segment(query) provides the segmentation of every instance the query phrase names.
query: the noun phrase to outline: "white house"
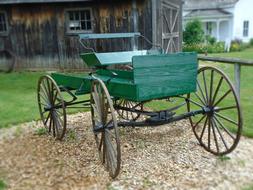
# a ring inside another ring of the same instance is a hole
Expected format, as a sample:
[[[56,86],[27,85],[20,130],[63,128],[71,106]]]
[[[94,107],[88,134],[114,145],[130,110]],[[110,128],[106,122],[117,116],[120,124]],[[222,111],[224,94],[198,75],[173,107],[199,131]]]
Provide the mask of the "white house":
[[[186,23],[190,20],[197,18],[203,23],[203,28],[207,36],[209,34],[217,39],[217,41],[225,41],[228,46],[232,40],[236,39],[240,39],[244,42],[249,42],[250,39],[253,38],[253,0],[184,0],[184,8],[183,13],[184,19],[184,23]]]

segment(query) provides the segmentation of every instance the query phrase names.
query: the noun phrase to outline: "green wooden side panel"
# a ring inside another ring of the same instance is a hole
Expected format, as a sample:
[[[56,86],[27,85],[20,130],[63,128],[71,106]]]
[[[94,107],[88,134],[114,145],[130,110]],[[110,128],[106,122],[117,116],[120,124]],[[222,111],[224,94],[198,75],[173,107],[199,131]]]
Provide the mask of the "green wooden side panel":
[[[178,53],[176,54],[157,55],[135,56],[133,57],[134,77],[134,82],[137,86],[137,93],[138,101],[141,101],[153,99],[184,94],[190,93],[196,91],[196,83],[198,63],[197,60],[197,53]]]
[[[58,73],[52,73],[51,75],[54,80],[55,80],[58,85],[59,86],[63,86],[71,90],[76,90],[76,93],[79,94],[85,94],[90,92],[90,77],[88,76],[82,75],[84,76],[75,76],[73,73],[73,75]]]
[[[130,64],[132,61],[132,57],[138,55],[145,55],[147,54],[147,50],[142,50],[138,51],[131,51],[117,52],[99,53],[83,53],[79,55],[88,66],[104,66],[118,64]]]

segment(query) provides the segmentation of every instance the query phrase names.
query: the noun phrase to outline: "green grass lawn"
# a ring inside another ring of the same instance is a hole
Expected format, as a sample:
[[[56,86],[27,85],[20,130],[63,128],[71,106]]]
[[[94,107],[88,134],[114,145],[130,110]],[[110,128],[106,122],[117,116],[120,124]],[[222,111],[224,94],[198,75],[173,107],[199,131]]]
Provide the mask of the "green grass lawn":
[[[36,100],[36,88],[38,79],[43,73],[28,72],[24,72],[20,73],[17,72],[8,74],[2,73],[0,75],[0,127],[4,127],[15,124],[33,120],[39,118],[38,110]]]
[[[16,72],[11,74],[0,73],[0,128],[23,122],[39,119],[39,114],[37,104],[37,97],[36,90],[37,86],[38,78],[45,73],[33,72],[24,72],[20,73]],[[244,124],[244,135],[251,137],[253,137],[253,114],[251,109],[253,106],[252,96],[253,94],[253,67],[242,67],[241,92],[241,100],[243,112]],[[240,52],[231,53],[213,54],[210,56],[229,57],[237,57],[245,59],[253,59],[253,49],[247,49],[246,51]],[[220,68],[228,74],[231,79],[233,79],[233,65],[226,64],[220,63],[207,63],[201,62],[201,64],[211,64]],[[165,103],[165,101],[153,101],[147,105],[152,108],[157,110],[162,109],[166,109],[170,103]],[[69,110],[68,113],[71,113],[79,111],[84,111],[86,110]],[[185,108],[180,110],[180,112],[185,111]]]
[[[8,74],[4,73],[0,73],[0,128],[7,127],[16,124],[34,120],[38,120],[40,118],[38,109],[37,98],[37,85],[39,77],[46,73],[34,72],[14,72]],[[81,109],[70,109],[67,113],[73,113],[79,111]],[[69,98],[65,96],[67,99]]]

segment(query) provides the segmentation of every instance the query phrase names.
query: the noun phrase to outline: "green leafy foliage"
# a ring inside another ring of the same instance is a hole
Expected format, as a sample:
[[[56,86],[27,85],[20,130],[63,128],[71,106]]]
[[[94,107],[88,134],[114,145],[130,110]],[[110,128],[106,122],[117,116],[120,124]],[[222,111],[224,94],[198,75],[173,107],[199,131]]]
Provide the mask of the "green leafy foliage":
[[[185,31],[183,33],[183,40],[185,44],[196,44],[204,42],[204,32],[202,28],[201,23],[199,20],[194,20],[192,21],[191,21],[186,24]]]
[[[212,45],[213,45],[217,42],[216,38],[211,36],[212,35],[206,35],[206,39],[207,43],[208,43]]]
[[[5,190],[7,188],[7,184],[1,179],[0,180],[0,190]]]
[[[247,43],[242,43],[244,42],[240,39],[236,39],[232,41],[231,44],[230,51],[233,52],[242,51],[246,49],[251,47],[251,42]],[[252,39],[252,43],[253,45],[253,41]]]
[[[44,127],[40,127],[42,128],[37,128],[35,132],[35,134],[41,136],[46,134],[47,133],[47,129]]]
[[[253,46],[253,38],[251,38],[249,43],[252,48]]]
[[[208,43],[204,44],[206,43],[194,44],[184,44],[183,47],[183,51],[185,52],[189,52],[206,53],[223,53],[225,50],[225,43],[223,42],[217,42],[213,44]]]

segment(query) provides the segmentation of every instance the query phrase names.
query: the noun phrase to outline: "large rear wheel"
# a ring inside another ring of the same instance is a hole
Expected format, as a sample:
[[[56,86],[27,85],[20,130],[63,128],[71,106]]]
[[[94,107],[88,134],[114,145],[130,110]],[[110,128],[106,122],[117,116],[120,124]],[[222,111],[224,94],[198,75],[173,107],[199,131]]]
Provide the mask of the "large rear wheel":
[[[91,110],[93,129],[98,150],[100,159],[102,163],[105,167],[111,177],[114,178],[119,174],[121,161],[120,141],[119,136],[116,117],[112,101],[108,91],[104,83],[99,79],[97,79],[92,82],[91,97],[90,99],[91,103]]]
[[[233,151],[236,147],[239,141],[241,135],[242,129],[242,118],[239,100],[237,96],[234,88],[228,77],[220,70],[216,68],[207,66],[199,69],[198,73],[197,82],[197,92],[188,95],[188,111],[197,110],[202,109],[208,111],[202,115],[195,115],[190,118],[190,122],[194,133],[201,146],[203,146],[207,151],[212,153],[216,155],[224,155]]]

